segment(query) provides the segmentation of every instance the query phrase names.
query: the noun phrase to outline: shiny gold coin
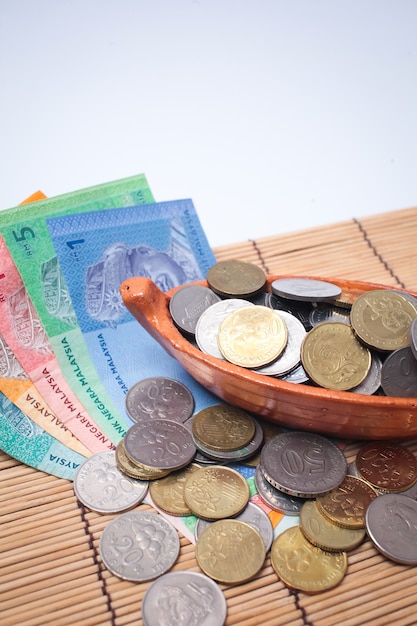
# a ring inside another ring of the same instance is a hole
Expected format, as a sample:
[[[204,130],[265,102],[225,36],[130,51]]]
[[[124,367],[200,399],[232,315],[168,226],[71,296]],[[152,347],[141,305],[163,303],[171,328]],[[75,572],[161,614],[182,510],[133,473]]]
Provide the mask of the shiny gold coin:
[[[170,473],[168,476],[151,482],[149,488],[150,495],[155,505],[163,511],[174,516],[186,516],[192,514],[192,512],[185,502],[184,495],[184,488],[185,482],[188,476],[197,470],[200,466],[196,464],[190,464],[184,469]]]
[[[383,351],[393,351],[401,347],[409,345],[408,332],[412,321],[417,315],[417,311],[414,305],[397,291],[385,290],[372,290],[358,297],[352,307],[350,316],[352,328],[361,341],[368,346]]]
[[[366,527],[366,511],[371,501],[377,497],[377,492],[368,483],[361,479],[347,474],[345,478],[339,486],[328,493],[316,499],[317,506],[320,512],[332,522],[340,526],[353,529]]]
[[[303,367],[311,379],[318,385],[325,388],[341,391],[351,389],[361,383],[367,375],[371,365],[371,352],[357,340],[351,328],[346,324],[338,322],[323,322],[308,332],[302,344],[301,351],[301,359]]]
[[[269,364],[277,358],[283,351],[287,343],[288,334],[285,322],[274,310],[264,306],[252,306],[236,310],[224,319],[220,325],[218,333],[218,346],[225,359],[232,363],[243,367],[256,368]]]
[[[271,548],[271,565],[278,576],[288,587],[312,594],[318,593],[333,588],[341,582],[347,570],[348,560],[345,552],[331,552],[325,551],[313,545],[306,539],[298,526],[293,526],[281,533],[274,541]]]
[[[222,466],[213,465],[200,468],[187,477],[184,487],[184,498],[187,505],[194,514],[206,520],[217,520],[237,516],[247,505],[250,494],[248,484],[243,476],[234,469]]]
[[[224,297],[241,297],[253,295],[262,289],[266,281],[266,276],[263,270],[258,266],[253,263],[237,260],[227,260],[216,263],[208,271],[206,277],[209,287],[216,293]]]
[[[206,447],[213,450],[230,451],[237,450],[247,445],[253,438],[255,431],[255,421],[250,415],[241,409],[227,404],[218,404],[206,408],[200,411],[194,416],[192,424],[192,432],[195,438]]]
[[[246,582],[255,576],[263,566],[266,555],[265,544],[259,532],[252,526],[239,520],[226,519],[214,522],[203,531],[196,542],[195,553],[198,565],[205,574],[216,581],[227,584],[236,584]]]
[[[141,480],[153,480],[161,478],[169,474],[171,470],[161,470],[145,466],[131,459],[126,452],[123,441],[123,438],[118,444],[115,452],[117,465],[127,476]]]
[[[363,540],[367,531],[363,528],[356,529],[344,528],[333,523],[321,513],[315,501],[313,500],[307,500],[303,505],[300,512],[300,529],[308,541],[314,545],[326,551],[348,551],[353,549],[359,545]]]

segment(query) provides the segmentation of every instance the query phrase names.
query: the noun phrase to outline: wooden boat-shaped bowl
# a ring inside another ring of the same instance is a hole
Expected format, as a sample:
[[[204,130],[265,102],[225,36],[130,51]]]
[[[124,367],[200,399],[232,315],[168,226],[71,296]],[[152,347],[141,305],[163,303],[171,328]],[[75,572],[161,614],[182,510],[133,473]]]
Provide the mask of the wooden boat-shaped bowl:
[[[222,400],[285,427],[319,433],[325,435],[351,439],[401,439],[417,437],[417,398],[405,398],[364,395],[346,391],[335,391],[305,384],[301,385],[262,375],[203,353],[183,336],[174,324],[169,311],[169,300],[178,287],[164,294],[149,278],[134,277],[123,282],[120,290],[125,306],[143,327],[164,348],[166,352],[179,362],[192,377]],[[361,294],[369,290],[393,288],[373,283],[305,276],[309,278],[331,281],[342,289],[342,299],[351,303]],[[264,291],[269,291],[271,283],[278,278],[285,278],[289,276],[268,276]],[[193,284],[207,285],[206,281],[199,281]]]

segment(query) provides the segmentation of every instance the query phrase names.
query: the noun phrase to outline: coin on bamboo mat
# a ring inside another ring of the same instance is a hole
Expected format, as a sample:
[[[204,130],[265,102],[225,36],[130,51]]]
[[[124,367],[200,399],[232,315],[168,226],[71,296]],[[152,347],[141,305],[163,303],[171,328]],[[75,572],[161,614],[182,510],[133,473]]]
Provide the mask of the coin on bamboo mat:
[[[282,353],[286,345],[288,334],[286,326],[282,318],[278,317],[272,309],[262,306],[254,306],[237,310],[224,319],[219,328],[218,341],[219,348],[225,359],[234,364],[249,368],[261,367],[270,363]]]
[[[261,464],[263,473],[266,479],[276,488],[297,497],[314,498],[335,488],[342,482],[347,472],[347,463],[344,455],[338,446],[329,439],[321,435],[302,431],[291,431],[278,434],[265,444],[261,453]]]
[[[319,510],[323,515],[336,524],[346,528],[366,528],[365,516],[367,508],[371,502],[378,495],[375,489],[370,486],[366,481],[351,475],[346,475],[345,479],[337,488],[326,494],[317,498],[316,503]]]
[[[216,461],[220,464],[227,463],[237,463],[249,460],[261,449],[263,441],[263,431],[259,423],[255,419],[255,432],[250,442],[246,445],[236,450],[212,450],[205,446],[194,437],[194,442],[198,451],[202,453],[207,458]]]
[[[384,494],[379,496],[369,505],[366,515],[366,526],[369,537],[375,546],[384,556],[393,561],[407,565],[417,565],[417,501],[403,494]]]
[[[155,376],[137,382],[129,389],[125,400],[126,410],[131,419],[136,422],[141,419],[151,419],[156,418],[173,420],[183,422],[193,414],[195,404],[193,396],[188,388],[180,382],[167,377],[159,376]]]
[[[199,465],[192,463],[182,469],[171,473],[165,477],[151,482],[149,488],[149,493],[155,505],[164,512],[174,516],[184,516],[191,515],[192,512],[185,502],[184,495],[184,487],[187,477],[192,473],[199,469]]]
[[[180,469],[189,463],[194,457],[196,450],[191,434],[187,428],[182,424],[174,421],[162,419],[154,419],[146,421],[141,421],[134,424],[128,429],[124,439],[124,448],[130,459],[151,468],[170,470]]]
[[[230,298],[216,303],[212,305],[202,313],[196,325],[195,336],[197,345],[201,351],[205,353],[220,359],[224,358],[218,346],[218,333],[221,322],[231,313],[238,309],[250,306],[256,306],[251,302],[244,299]]]
[[[187,571],[182,570],[165,573],[151,584],[144,595],[141,606],[141,610],[144,626],[173,626],[182,624],[192,626],[223,626],[225,622],[227,613],[227,606],[225,596],[217,583],[201,572]]]
[[[406,397],[410,398],[417,397],[417,360],[414,356],[410,347],[406,346],[389,353],[382,366],[381,375],[381,385],[386,395],[396,397]]]
[[[248,502],[248,503],[244,510],[237,516],[234,519],[248,523],[258,531],[264,541],[266,552],[268,552],[272,543],[274,534],[273,531],[273,527],[267,514],[258,506],[252,502]],[[205,520],[198,518],[196,523],[194,533],[197,541],[201,534],[207,527],[216,522]]]
[[[225,584],[237,584],[245,582],[253,578],[261,569],[265,561],[266,553],[264,541],[257,530],[245,522],[234,519],[223,519],[215,522],[203,531],[196,543],[195,554],[197,562],[202,571],[211,578]]]
[[[194,415],[192,425],[192,432],[195,438],[205,447],[214,450],[220,450],[231,451],[236,450],[245,446],[250,442],[255,433],[255,422],[251,415],[239,408],[228,404],[220,403],[201,410]]]
[[[121,471],[128,476],[137,480],[145,480],[147,481],[162,477],[168,474],[171,470],[155,470],[155,468],[148,468],[142,465],[133,462],[127,455],[124,449],[124,440],[122,439],[117,445],[115,452],[116,462]]]
[[[311,329],[306,336],[301,348],[301,362],[309,377],[318,385],[325,388],[341,391],[351,389],[361,383],[367,375],[371,365],[371,352],[357,340],[350,326],[336,322],[325,322]]]
[[[301,346],[307,332],[301,322],[292,314],[285,311],[275,311],[275,313],[281,317],[286,325],[288,334],[287,343],[281,355],[270,364],[256,370],[258,373],[273,376],[281,376],[292,370],[300,364],[301,356]]]
[[[74,476],[73,487],[75,494],[79,501],[92,510],[101,513],[115,513],[124,511],[135,506],[141,502],[145,496],[148,488],[148,482],[133,479],[123,473],[118,467],[114,451],[102,451],[91,456],[80,465]]]
[[[285,493],[277,489],[268,482],[263,474],[261,467],[259,464],[255,471],[254,478],[256,488],[261,499],[264,502],[271,508],[276,511],[282,512],[286,515],[294,516],[299,515],[301,508],[305,501],[305,498],[298,498]]]
[[[186,285],[179,288],[172,296],[169,302],[169,310],[174,324],[183,332],[194,336],[198,320],[201,314],[210,306],[221,299],[209,288],[202,285]]]
[[[207,272],[206,279],[209,286],[216,293],[223,297],[248,297],[262,290],[266,282],[266,276],[264,271],[254,263],[234,259],[219,262],[212,266]]]
[[[278,576],[288,587],[312,594],[319,593],[337,586],[342,580],[346,574],[348,563],[346,552],[333,552],[325,551],[311,544],[304,536],[299,526],[294,526],[287,529],[276,537],[271,547],[271,565]]]
[[[313,302],[333,301],[340,296],[342,292],[341,288],[334,284],[326,281],[299,277],[276,279],[271,284],[272,293],[278,296],[289,299],[294,300]]]
[[[372,348],[383,351],[392,351],[409,344],[409,329],[412,322],[417,316],[417,309],[411,302],[398,292],[391,290],[372,290],[358,297],[352,305],[351,314],[351,324],[355,333],[364,344]]]
[[[184,498],[191,511],[199,517],[209,520],[215,520],[238,516],[247,504],[250,496],[248,483],[242,475],[232,468],[215,465],[200,468],[187,477],[184,487]]]
[[[354,549],[364,540],[366,533],[365,528],[357,528],[353,529],[340,526],[334,523],[322,514],[314,500],[306,500],[301,509],[300,514],[300,528],[304,535],[310,543],[327,551],[348,551]]]
[[[118,516],[106,525],[102,533],[99,543],[99,549],[102,561],[107,569],[115,575],[123,579],[137,582],[141,582],[154,579],[168,571],[175,563],[179,555],[180,543],[178,533],[173,524],[157,513],[150,511],[133,511]]]
[[[403,491],[411,487],[417,481],[417,460],[413,453],[404,446],[397,443],[386,441],[376,441],[364,444],[358,451],[355,462],[358,475],[372,485],[375,489],[392,492]]]

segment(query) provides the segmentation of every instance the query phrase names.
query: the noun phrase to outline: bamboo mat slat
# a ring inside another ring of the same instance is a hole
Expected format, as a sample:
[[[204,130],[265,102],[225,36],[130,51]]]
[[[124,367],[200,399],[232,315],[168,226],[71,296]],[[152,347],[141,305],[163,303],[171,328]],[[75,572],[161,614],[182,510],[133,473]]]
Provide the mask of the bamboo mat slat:
[[[76,500],[71,482],[50,476],[26,466],[0,452],[0,622],[2,626],[65,626],[70,624],[80,626],[142,626],[141,602],[150,583],[134,583],[114,577],[102,564],[99,552],[99,540],[104,527],[115,515],[102,515],[89,511]],[[348,555],[349,567],[346,577],[336,588],[313,596],[287,589],[275,575],[268,556],[257,577],[242,585],[222,586],[228,605],[227,626],[371,626],[410,626],[417,623],[415,612],[415,590],[417,586],[417,569],[389,562],[366,540]],[[364,280],[417,291],[417,208],[409,208],[280,235],[261,238],[215,248],[214,252],[218,261],[234,258],[254,262],[270,274],[291,274]],[[192,544],[182,536],[180,554],[173,568],[199,571]],[[360,443],[348,441],[344,451],[348,462],[354,459]],[[417,441],[410,441],[407,446],[417,455]],[[141,504],[140,509],[150,509],[149,505]]]

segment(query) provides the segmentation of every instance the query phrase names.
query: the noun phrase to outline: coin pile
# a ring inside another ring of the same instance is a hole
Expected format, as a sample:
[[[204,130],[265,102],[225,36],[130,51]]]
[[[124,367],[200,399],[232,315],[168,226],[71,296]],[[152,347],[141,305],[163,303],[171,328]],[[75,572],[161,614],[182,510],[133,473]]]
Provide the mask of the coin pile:
[[[271,283],[271,292],[265,292],[266,274],[253,263],[236,260],[217,262],[207,273],[207,288],[200,285],[186,285],[175,292],[169,303],[172,319],[181,332],[205,353],[262,374],[277,377],[290,382],[305,383],[329,389],[370,395],[375,394],[402,397],[417,397],[417,300],[408,293],[392,289],[372,290],[357,297],[353,302],[345,301],[342,291],[338,286],[326,281],[298,277],[277,279]]]

